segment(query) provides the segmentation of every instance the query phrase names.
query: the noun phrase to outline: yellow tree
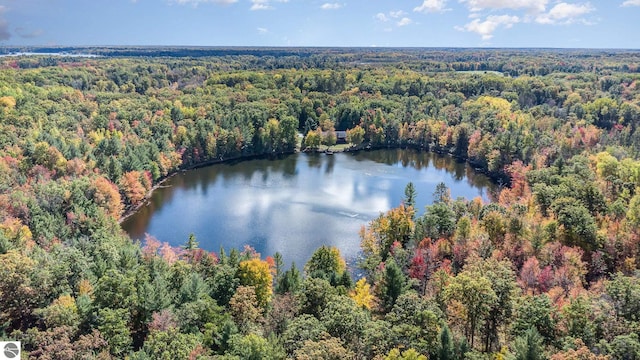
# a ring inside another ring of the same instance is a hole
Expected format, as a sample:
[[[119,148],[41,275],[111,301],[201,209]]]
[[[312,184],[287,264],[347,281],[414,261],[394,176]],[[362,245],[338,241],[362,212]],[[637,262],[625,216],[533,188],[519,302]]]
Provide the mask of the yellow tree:
[[[346,134],[346,138],[348,142],[352,144],[356,147],[358,147],[363,143],[364,139],[365,131],[360,125],[357,125],[352,129],[347,130]]]
[[[355,301],[358,306],[366,309],[371,310],[375,298],[371,291],[371,287],[367,282],[365,278],[361,278],[356,284],[354,290],[349,293],[350,297]]]
[[[305,137],[304,144],[306,148],[309,148],[314,151],[318,149],[322,142],[323,136],[322,137],[322,132],[320,128],[315,129],[317,130],[310,130]]]
[[[238,274],[241,285],[254,287],[259,307],[265,308],[270,301],[273,292],[272,287],[273,279],[271,269],[268,263],[257,258],[251,259],[240,262]]]
[[[414,212],[413,208],[402,205],[398,207],[390,210],[386,213],[381,215],[370,223],[369,227],[361,231],[361,246],[365,256],[375,255],[379,256],[382,260],[386,259],[394,243],[397,242],[405,246],[411,238],[415,229],[415,224],[413,220]]]

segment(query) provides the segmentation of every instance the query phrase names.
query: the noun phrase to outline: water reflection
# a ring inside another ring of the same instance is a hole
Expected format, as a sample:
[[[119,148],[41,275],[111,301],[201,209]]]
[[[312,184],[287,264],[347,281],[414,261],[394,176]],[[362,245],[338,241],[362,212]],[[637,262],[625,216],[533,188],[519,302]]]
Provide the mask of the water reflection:
[[[122,226],[134,239],[142,239],[148,233],[175,246],[185,243],[190,233],[196,234],[201,247],[213,251],[250,245],[263,255],[272,255],[277,251],[282,253],[286,262],[305,263],[315,249],[323,244],[338,246],[347,258],[354,258],[359,250],[358,232],[360,227],[383,212],[400,203],[407,183],[412,180],[418,192],[417,203],[420,207],[429,204],[436,185],[443,180],[449,186],[453,197],[462,196],[468,198],[482,196],[487,200],[487,192],[491,187],[489,180],[463,163],[433,154],[406,150],[380,150],[354,154],[342,153],[333,155],[317,154],[297,154],[277,159],[262,159],[216,165],[179,174],[168,180],[163,187],[154,192],[149,204],[124,222]]]

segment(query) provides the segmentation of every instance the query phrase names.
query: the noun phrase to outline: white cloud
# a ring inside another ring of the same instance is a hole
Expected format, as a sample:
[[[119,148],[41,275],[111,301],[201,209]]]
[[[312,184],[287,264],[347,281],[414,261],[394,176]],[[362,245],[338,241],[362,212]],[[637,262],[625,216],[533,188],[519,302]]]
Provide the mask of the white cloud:
[[[170,1],[181,5],[185,5],[190,4],[194,6],[197,6],[202,3],[211,3],[223,5],[229,5],[237,2],[239,0],[172,0]],[[137,0],[133,1],[136,2]]]
[[[439,12],[443,12],[451,9],[446,9],[446,4],[448,0],[424,0],[423,4],[413,9],[414,12],[430,13]]]
[[[413,22],[412,21],[411,19],[407,17],[404,17],[398,21],[396,25],[400,27],[409,25]]]
[[[536,22],[543,24],[570,24],[576,21],[580,21],[587,22],[581,18],[581,16],[585,15],[595,10],[589,3],[579,4],[571,4],[562,2],[557,4],[547,13],[542,14],[536,17]]]
[[[272,0],[251,0],[252,5],[249,9],[253,11],[258,10],[270,10],[275,8],[271,5]],[[286,3],[290,0],[275,0],[275,2]],[[221,0],[224,1],[238,1],[236,0]]]
[[[323,10],[334,10],[339,9],[343,7],[343,5],[339,3],[325,3],[319,7]]]
[[[621,6],[625,7],[634,6],[640,6],[640,0],[627,0],[623,2]]]
[[[524,9],[533,12],[544,12],[549,1],[550,0],[458,0],[462,3],[466,3],[470,11],[476,12],[484,10],[507,9]]]
[[[269,0],[252,0],[252,5],[250,9],[251,10],[255,11],[256,10],[267,10],[272,9],[274,8],[270,5],[269,4]]]
[[[409,25],[413,23],[413,20],[406,16],[404,16],[408,14],[401,10],[391,11],[386,14],[384,13],[378,13],[373,17],[377,20],[381,22],[388,22],[393,20],[396,26],[400,27]],[[386,31],[391,31],[390,27],[383,29]]]
[[[264,34],[268,33],[268,29],[266,28],[258,27],[257,30],[259,34]]]
[[[475,19],[462,27],[456,27],[457,30],[463,31],[474,32],[480,35],[484,41],[493,38],[493,32],[500,27],[507,28],[511,28],[515,24],[520,22],[520,18],[516,16],[504,15],[491,15],[486,18],[484,22],[479,19]]]
[[[382,22],[386,22],[390,20],[389,19],[384,13],[377,13],[374,18]]]

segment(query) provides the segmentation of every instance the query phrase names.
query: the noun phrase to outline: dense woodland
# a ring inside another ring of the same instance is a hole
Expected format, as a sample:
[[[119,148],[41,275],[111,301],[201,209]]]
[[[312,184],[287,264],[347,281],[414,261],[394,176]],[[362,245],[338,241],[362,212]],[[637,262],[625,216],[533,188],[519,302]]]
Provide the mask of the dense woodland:
[[[106,56],[95,58],[29,56],[0,58],[0,338],[20,340],[29,358],[48,359],[427,359],[640,359],[640,53],[632,51],[543,50],[305,49],[169,49],[79,49]],[[337,130],[345,131],[352,150],[387,147],[406,147],[451,154],[508,184],[491,204],[478,199],[452,199],[445,185],[434,189],[432,204],[415,204],[415,189],[408,183],[403,201],[361,229],[362,251],[358,272],[347,269],[336,248],[321,247],[307,263],[284,268],[280,254],[257,254],[251,248],[215,253],[200,249],[197,238],[175,239],[184,246],[175,248],[149,237],[141,244],[132,242],[120,228],[117,220],[143,202],[153,186],[176,171],[225,160],[317,149],[335,143]]]

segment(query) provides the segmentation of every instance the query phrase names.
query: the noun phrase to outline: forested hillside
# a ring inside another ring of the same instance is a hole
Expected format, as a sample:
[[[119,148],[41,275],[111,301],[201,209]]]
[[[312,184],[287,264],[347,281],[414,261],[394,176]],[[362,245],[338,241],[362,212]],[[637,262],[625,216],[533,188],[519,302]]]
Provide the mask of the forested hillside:
[[[106,56],[97,58],[41,56],[0,57],[0,339],[20,339],[29,358],[48,359],[207,359],[479,359],[640,359],[640,52],[626,51],[347,49],[261,49],[155,51],[147,49],[81,49]],[[405,200],[361,229],[362,256],[357,273],[347,269],[336,248],[318,248],[309,262],[286,269],[279,254],[257,254],[250,248],[214,254],[199,248],[197,238],[177,239],[185,245],[175,249],[150,237],[143,244],[133,243],[119,227],[118,220],[144,202],[151,188],[177,171],[215,162],[317,149],[336,142],[336,131],[346,131],[352,151],[386,147],[406,147],[451,154],[507,185],[493,204],[477,199],[452,199],[444,184],[433,191],[434,204],[415,204],[415,189],[408,183]]]

